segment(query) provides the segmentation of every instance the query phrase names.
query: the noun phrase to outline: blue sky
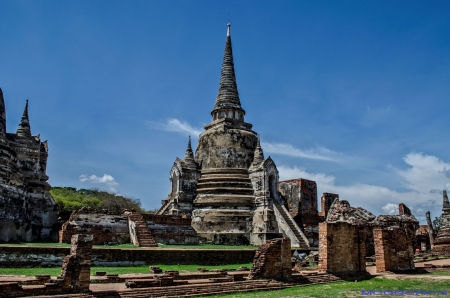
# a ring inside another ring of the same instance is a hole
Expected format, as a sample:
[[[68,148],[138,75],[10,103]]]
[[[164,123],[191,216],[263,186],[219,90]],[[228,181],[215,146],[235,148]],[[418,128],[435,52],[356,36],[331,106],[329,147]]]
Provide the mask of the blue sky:
[[[440,215],[442,189],[450,189],[450,142],[448,137],[450,101],[450,1],[442,1],[227,1],[0,1],[0,84],[5,96],[8,132],[15,132],[27,98],[32,132],[49,141],[48,175],[52,186],[96,187],[141,199],[143,206],[148,209],[158,208],[169,192],[169,171],[176,157],[184,158],[188,135],[192,135],[195,150],[198,134],[211,119],[210,115],[217,93],[229,12],[238,89],[247,120],[260,135],[265,156],[271,156],[277,164],[281,179],[304,178],[316,180],[320,192],[335,192],[355,206],[360,206],[378,215],[393,212],[394,204],[405,203],[423,223],[423,215],[429,209],[434,217]]]

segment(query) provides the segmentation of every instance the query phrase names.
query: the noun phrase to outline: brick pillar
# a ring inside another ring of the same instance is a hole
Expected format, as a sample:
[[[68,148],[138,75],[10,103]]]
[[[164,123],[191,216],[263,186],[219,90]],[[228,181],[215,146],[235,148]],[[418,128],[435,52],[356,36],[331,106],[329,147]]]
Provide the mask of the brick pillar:
[[[62,266],[61,277],[64,279],[63,288],[71,289],[77,292],[84,292],[89,291],[90,279],[91,255],[93,239],[93,235],[80,234],[72,235],[71,244],[71,248],[70,255],[65,257]]]
[[[366,253],[365,242],[367,236],[363,228],[344,222],[329,223],[325,222],[319,224],[319,270],[323,270],[332,273],[353,273],[365,271],[366,267],[365,259]]]

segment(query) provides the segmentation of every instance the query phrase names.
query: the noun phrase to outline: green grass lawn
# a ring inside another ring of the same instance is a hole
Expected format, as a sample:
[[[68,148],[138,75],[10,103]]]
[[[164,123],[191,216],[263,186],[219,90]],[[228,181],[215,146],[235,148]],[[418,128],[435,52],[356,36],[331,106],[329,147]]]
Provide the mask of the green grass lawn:
[[[221,295],[207,296],[210,297],[217,297],[226,298],[237,297],[260,298],[298,297],[305,298],[316,297],[320,298],[333,297],[374,297],[362,295],[362,290],[383,290],[423,290],[448,291],[449,295],[440,295],[437,297],[450,297],[450,281],[439,281],[427,279],[420,280],[416,279],[391,280],[383,278],[371,278],[373,279],[356,282],[340,282],[314,285],[288,288],[283,290],[263,291]],[[394,295],[376,295],[379,297],[391,297]]]
[[[61,267],[52,267],[48,268],[42,267],[38,267],[36,268],[0,268],[0,275],[18,275],[33,276],[39,274],[48,274],[52,276],[56,276],[60,275],[61,271]],[[213,269],[236,269],[241,266],[246,266],[251,269],[252,263],[248,263],[246,264],[237,264],[223,265],[211,266],[189,265],[168,265],[156,264],[151,266],[159,266],[163,271],[170,270],[176,270],[181,272],[191,272],[196,271],[200,268]],[[91,275],[95,275],[95,271],[105,271],[109,274],[148,273],[149,273],[149,266],[121,267],[100,267],[92,266],[91,269]]]
[[[167,245],[159,244],[158,246],[159,248],[178,249],[255,249],[259,246],[243,245],[238,246],[224,245],[203,244],[201,245]],[[23,246],[46,247],[65,247],[69,248],[71,245],[66,243],[44,242],[17,242],[13,243],[11,242],[9,243],[0,243],[0,247],[3,246]],[[137,247],[130,243],[122,244],[112,246],[104,245],[93,245],[94,248],[110,248],[125,249],[123,248],[130,249],[142,249],[141,247]]]

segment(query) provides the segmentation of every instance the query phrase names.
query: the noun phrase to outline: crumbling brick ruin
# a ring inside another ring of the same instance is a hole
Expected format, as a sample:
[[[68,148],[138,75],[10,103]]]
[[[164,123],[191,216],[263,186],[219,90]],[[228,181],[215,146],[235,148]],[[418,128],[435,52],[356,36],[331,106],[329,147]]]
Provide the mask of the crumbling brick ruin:
[[[37,275],[34,280],[29,280],[28,282],[18,281],[7,282],[0,283],[0,297],[18,297],[44,295],[48,297],[61,294],[76,293],[82,293],[89,292],[90,280],[91,255],[93,235],[79,234],[72,236],[70,254],[65,257],[62,265],[61,274],[55,279],[50,277],[50,275]]]
[[[41,142],[39,135],[35,136],[31,134],[30,122],[28,115],[28,100],[26,103],[22,118],[16,133],[6,133],[6,109],[2,90],[0,89],[0,158],[1,162],[0,173],[0,241],[21,241],[52,240],[57,241],[57,231],[53,227],[57,220],[56,204],[49,192],[51,186],[46,182],[49,178],[46,174],[46,170],[48,154],[48,146],[47,141]]]
[[[432,251],[433,254],[443,255],[450,256],[450,205],[446,190],[443,190],[443,206],[441,220],[441,225],[439,230],[434,241],[434,245]]]
[[[72,212],[68,221],[63,224],[61,229],[59,232],[59,243],[71,243],[73,235],[78,234],[87,233],[94,236],[93,244],[100,245],[113,242],[119,244],[126,243],[130,243],[130,237],[128,223],[128,216],[122,212],[113,212],[106,210],[99,210],[86,208],[82,208]]]
[[[61,277],[63,281],[61,285],[63,288],[70,289],[76,292],[85,292],[89,291],[90,279],[91,255],[93,240],[93,236],[85,234],[77,234],[72,236],[71,243],[71,248],[70,255],[66,256],[62,265]]]
[[[342,272],[361,271],[365,270],[365,258],[376,254],[377,272],[409,270],[414,269],[414,251],[416,231],[419,223],[404,204],[399,204],[399,215],[381,215],[376,217],[365,209],[351,207],[347,201],[340,201],[336,199],[328,213],[326,222],[319,224],[319,268],[328,272]]]
[[[85,208],[81,208],[80,210],[72,212],[68,221],[62,225],[62,228],[59,233],[59,242],[64,243],[70,243],[73,235],[81,233],[88,233],[94,236],[93,243],[95,245],[132,243],[137,246],[146,247],[156,247],[157,243],[168,244],[198,244],[199,240],[195,231],[191,226],[191,220],[190,216],[174,215],[141,214],[133,211],[113,212],[106,210],[100,210]]]
[[[290,280],[292,275],[291,250],[290,238],[279,238],[277,239],[268,240],[265,244],[260,245],[255,254],[252,267],[250,272],[249,279],[253,279],[266,278],[280,280]]]

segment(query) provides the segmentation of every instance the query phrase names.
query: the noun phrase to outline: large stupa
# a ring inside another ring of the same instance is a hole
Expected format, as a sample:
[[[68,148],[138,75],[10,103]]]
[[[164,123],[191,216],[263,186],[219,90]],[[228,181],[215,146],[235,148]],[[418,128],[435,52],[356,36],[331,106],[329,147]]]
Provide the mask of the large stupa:
[[[278,191],[278,172],[275,164],[270,157],[265,159],[258,135],[252,128],[252,124],[245,122],[244,118],[246,113],[242,107],[237,88],[233,58],[230,28],[228,23],[227,34],[218,94],[211,112],[212,121],[204,127],[205,131],[200,134],[196,151],[194,156],[189,138],[184,160],[177,158],[170,172],[171,190],[157,214],[184,214],[192,216],[192,225],[203,243],[228,244],[248,244],[259,245],[267,240],[284,234],[291,237],[293,243],[304,247],[308,246],[308,241],[280,201]]]

